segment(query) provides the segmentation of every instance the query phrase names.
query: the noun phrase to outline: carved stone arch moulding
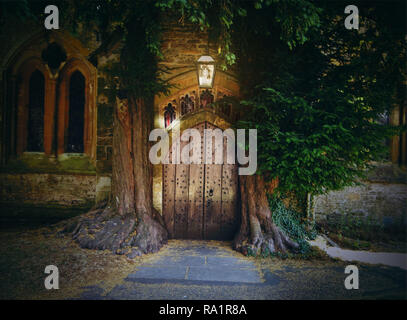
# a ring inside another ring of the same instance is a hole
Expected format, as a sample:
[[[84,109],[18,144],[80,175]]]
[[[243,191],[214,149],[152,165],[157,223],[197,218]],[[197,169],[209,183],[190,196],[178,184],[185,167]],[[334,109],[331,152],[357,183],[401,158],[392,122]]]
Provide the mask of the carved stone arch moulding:
[[[160,121],[160,127],[171,129],[173,127],[172,123],[178,119],[182,121],[185,117],[203,110],[208,110],[215,113],[221,117],[225,116],[230,117],[232,112],[232,106],[228,104],[224,103],[218,108],[215,108],[215,103],[226,97],[233,97],[234,95],[232,91],[218,86],[210,89],[205,89],[195,86],[193,87],[185,88],[170,96],[160,104],[158,109]],[[174,109],[174,113],[170,114],[171,110],[170,107]]]
[[[57,148],[57,155],[64,153],[66,149],[68,124],[69,122],[69,107],[70,103],[69,99],[70,81],[71,76],[77,71],[81,73],[85,80],[85,95],[84,118],[84,153],[88,155],[93,159],[95,158],[96,148],[96,123],[97,119],[96,100],[97,83],[96,78],[96,69],[88,62],[86,60],[75,57],[67,61],[60,73],[58,89],[59,93],[58,106],[58,119]]]
[[[31,32],[27,32],[27,36],[19,41],[9,50],[7,55],[0,61],[2,70],[9,70],[12,74],[16,74],[17,70],[21,69],[21,65],[25,63],[29,58],[34,56],[41,59],[42,50],[46,49],[50,44],[55,43],[62,47],[66,52],[68,59],[75,57],[81,57],[83,60],[89,53],[89,49],[84,47],[79,40],[69,34],[68,32],[60,30],[55,30],[51,33],[43,32],[45,30],[42,29]]]

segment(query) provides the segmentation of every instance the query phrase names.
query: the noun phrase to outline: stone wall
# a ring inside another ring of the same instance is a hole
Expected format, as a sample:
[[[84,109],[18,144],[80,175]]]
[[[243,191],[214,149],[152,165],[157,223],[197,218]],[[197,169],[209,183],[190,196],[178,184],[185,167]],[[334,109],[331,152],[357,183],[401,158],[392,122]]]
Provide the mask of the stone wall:
[[[318,224],[331,226],[336,225],[339,227],[344,223],[351,221],[360,224],[361,228],[374,224],[379,225],[386,229],[392,230],[405,231],[407,223],[407,184],[406,173],[400,170],[397,165],[387,164],[379,164],[369,175],[367,181],[362,181],[362,185],[344,188],[343,190],[330,192],[324,195],[320,195],[313,198],[315,218]]]
[[[89,206],[94,202],[96,195],[96,185],[97,179],[95,175],[74,175],[52,174],[10,174],[2,173],[0,176],[0,202],[7,202],[24,204],[43,205],[58,205],[81,206]]]
[[[207,34],[200,31],[198,27],[193,25],[186,25],[182,26],[178,24],[169,23],[165,26],[162,38],[163,39],[162,46],[162,50],[163,56],[162,63],[168,67],[178,68],[189,67],[193,68],[195,63],[201,55],[206,54],[208,46]],[[215,54],[215,48],[211,45],[211,54]]]

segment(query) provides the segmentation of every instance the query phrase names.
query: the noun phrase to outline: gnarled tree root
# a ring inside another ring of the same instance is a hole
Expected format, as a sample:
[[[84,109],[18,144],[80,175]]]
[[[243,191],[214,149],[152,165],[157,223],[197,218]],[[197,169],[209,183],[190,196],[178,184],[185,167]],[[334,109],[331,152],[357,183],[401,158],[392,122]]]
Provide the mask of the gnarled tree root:
[[[104,204],[93,208],[92,210],[76,219],[71,220],[62,228],[61,233],[65,234],[70,233],[73,239],[83,248],[103,250],[110,250],[114,253],[119,254],[123,254],[130,258],[134,258],[143,254],[157,252],[167,241],[167,232],[160,222],[160,215],[154,212],[154,217],[147,214],[130,214],[123,216],[118,215],[115,210],[108,205]]]
[[[246,255],[251,254],[257,255],[260,254],[268,254],[278,252],[285,253],[291,251],[295,251],[300,247],[297,243],[293,241],[279,228],[272,222],[272,216],[267,198],[265,185],[262,177],[256,175],[254,176],[240,176],[239,180],[241,192],[241,224],[240,229],[235,238],[233,244],[234,249],[241,252]]]

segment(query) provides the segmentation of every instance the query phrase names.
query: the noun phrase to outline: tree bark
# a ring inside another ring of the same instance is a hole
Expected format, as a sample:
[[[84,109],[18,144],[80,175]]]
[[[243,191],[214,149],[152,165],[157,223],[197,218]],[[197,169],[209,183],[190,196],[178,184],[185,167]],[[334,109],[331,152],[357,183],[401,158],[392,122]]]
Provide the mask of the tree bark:
[[[278,252],[284,253],[290,251],[294,251],[298,249],[298,244],[290,239],[284,232],[273,223],[272,218],[272,214],[269,205],[266,193],[266,187],[263,178],[257,175],[247,176],[241,175],[239,179],[241,198],[241,224],[240,229],[235,238],[233,244],[234,249],[241,252],[246,255],[249,254],[268,254]]]
[[[134,17],[128,21],[126,28],[131,31],[124,38],[122,33],[117,32],[108,39],[108,43],[94,53],[95,57],[117,45],[118,38],[122,40],[123,47],[120,56],[119,70],[117,73],[118,83],[114,83],[125,90],[118,93],[114,112],[112,178],[112,190],[110,200],[103,205],[100,204],[88,213],[80,217],[78,221],[67,226],[65,230],[72,231],[73,237],[81,247],[95,249],[108,249],[119,254],[125,254],[131,258],[137,255],[158,251],[167,240],[167,233],[161,215],[154,210],[152,198],[152,165],[149,159],[149,135],[153,125],[153,99],[141,98],[149,96],[148,88],[143,88],[143,76],[139,70],[147,65],[151,67],[146,75],[150,82],[154,77],[148,72],[154,72],[155,57],[146,48],[144,27],[138,18]]]
[[[112,196],[108,203],[96,207],[88,213],[80,217],[79,221],[75,222],[75,227],[67,226],[64,231],[72,231],[73,237],[82,248],[99,249],[103,250],[108,249],[118,254],[125,254],[130,258],[146,253],[155,252],[167,241],[167,232],[160,214],[153,209],[152,200],[152,168],[148,157],[149,149],[148,139],[152,123],[151,106],[147,105],[143,99],[136,99],[131,96],[127,99],[117,100],[114,116],[112,177]]]

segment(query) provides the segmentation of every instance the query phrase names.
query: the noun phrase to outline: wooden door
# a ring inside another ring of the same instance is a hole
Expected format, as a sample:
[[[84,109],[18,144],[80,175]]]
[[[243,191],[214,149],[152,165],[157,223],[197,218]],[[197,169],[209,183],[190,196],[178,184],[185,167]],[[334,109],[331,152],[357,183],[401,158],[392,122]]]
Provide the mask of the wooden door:
[[[224,156],[224,164],[169,164],[163,166],[163,215],[170,238],[197,239],[213,239],[224,240],[233,238],[237,225],[236,205],[237,195],[237,166],[226,164],[226,137],[223,142]],[[216,127],[206,122],[204,122],[194,127],[201,133],[201,152],[203,156],[209,143],[204,138],[204,129],[208,128],[215,129]],[[183,142],[177,147],[182,149],[187,143]],[[172,155],[170,150],[170,160]]]

